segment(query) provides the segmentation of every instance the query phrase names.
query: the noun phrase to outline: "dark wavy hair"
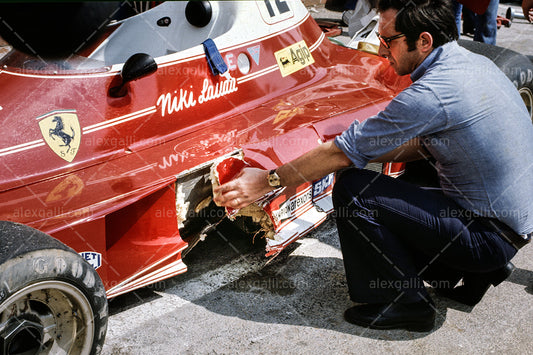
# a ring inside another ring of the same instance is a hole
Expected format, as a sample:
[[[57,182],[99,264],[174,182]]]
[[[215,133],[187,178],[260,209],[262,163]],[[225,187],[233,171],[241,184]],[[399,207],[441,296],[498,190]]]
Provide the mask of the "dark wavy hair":
[[[383,12],[390,9],[395,9],[398,11],[395,23],[395,29],[399,32],[405,34],[408,50],[411,51],[416,48],[416,42],[422,32],[429,32],[433,38],[433,47],[435,48],[458,38],[457,28],[453,11],[453,3],[449,0],[380,0],[378,3],[378,11]]]

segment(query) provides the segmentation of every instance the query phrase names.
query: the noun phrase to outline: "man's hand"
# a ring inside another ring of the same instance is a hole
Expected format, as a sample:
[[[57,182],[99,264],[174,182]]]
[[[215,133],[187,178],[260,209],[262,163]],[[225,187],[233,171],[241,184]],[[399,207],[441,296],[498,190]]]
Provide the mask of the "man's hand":
[[[322,177],[330,173],[351,165],[351,161],[346,156],[331,140],[316,147],[310,151],[295,159],[277,168],[276,171],[280,177],[282,186],[296,186]],[[268,183],[268,171],[255,168],[244,168],[238,176],[229,182],[214,189],[214,200],[217,205],[238,209],[245,207],[258,199],[262,197],[273,189]]]
[[[236,209],[244,208],[255,201],[260,198],[273,189],[268,183],[267,176],[269,171],[255,168],[244,168],[236,178],[225,184],[217,187],[214,190],[214,200],[217,205],[221,206],[230,207]]]
[[[533,22],[533,0],[523,0],[522,3],[522,5],[523,13],[525,17],[529,22]]]

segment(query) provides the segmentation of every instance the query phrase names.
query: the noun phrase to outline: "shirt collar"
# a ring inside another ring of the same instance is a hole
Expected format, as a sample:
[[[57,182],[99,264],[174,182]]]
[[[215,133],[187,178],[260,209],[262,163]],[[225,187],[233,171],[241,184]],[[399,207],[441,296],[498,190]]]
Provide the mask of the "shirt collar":
[[[428,68],[438,59],[444,54],[446,54],[451,51],[453,47],[457,46],[457,41],[452,41],[438,47],[433,50],[423,61],[410,75],[412,81],[414,82],[424,75]]]

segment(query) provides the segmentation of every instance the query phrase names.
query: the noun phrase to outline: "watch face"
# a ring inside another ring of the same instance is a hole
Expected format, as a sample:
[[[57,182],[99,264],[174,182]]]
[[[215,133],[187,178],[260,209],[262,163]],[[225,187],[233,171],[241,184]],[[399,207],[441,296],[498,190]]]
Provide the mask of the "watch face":
[[[268,181],[270,185],[270,186],[275,187],[279,187],[280,185],[280,179],[276,172],[270,172],[268,176]]]

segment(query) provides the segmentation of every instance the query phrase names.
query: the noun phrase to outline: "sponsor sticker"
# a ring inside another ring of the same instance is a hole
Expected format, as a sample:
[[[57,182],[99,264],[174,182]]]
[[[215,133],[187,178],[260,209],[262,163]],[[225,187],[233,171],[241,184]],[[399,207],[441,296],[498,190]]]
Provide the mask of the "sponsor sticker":
[[[82,252],[78,254],[80,254],[84,260],[86,260],[94,269],[98,269],[102,264],[102,257],[100,253],[94,252]]]
[[[296,72],[312,64],[315,62],[312,56],[310,51],[305,42],[306,41],[301,41],[274,53],[275,56],[282,75],[284,77]]]
[[[81,130],[78,118],[75,111],[54,111],[42,116],[38,117],[40,130],[45,141],[55,154],[68,162],[72,162],[77,154],[81,140]]]
[[[298,209],[301,208],[312,200],[312,190],[310,189],[304,193],[298,196],[294,196],[292,197],[282,204],[280,206],[278,210],[272,211],[272,217],[276,220],[274,221],[280,222],[286,219],[293,217]]]
[[[313,182],[313,190],[312,188],[313,194],[313,198],[317,197],[318,196],[324,192],[328,187],[332,185],[334,178],[334,174],[332,173],[318,180]]]
[[[259,45],[258,45],[251,47],[247,48],[247,50],[250,55],[256,64],[259,65],[260,60],[260,56],[261,46]]]

